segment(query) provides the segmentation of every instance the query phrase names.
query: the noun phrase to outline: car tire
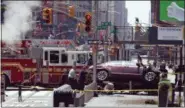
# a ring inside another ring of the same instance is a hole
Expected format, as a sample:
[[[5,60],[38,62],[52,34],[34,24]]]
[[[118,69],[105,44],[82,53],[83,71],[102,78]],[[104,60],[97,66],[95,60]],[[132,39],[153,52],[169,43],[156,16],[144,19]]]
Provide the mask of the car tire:
[[[157,78],[157,74],[155,72],[151,71],[148,71],[143,73],[143,78],[145,83],[151,83],[149,84],[154,83],[155,83]]]
[[[98,81],[103,81],[107,80],[109,75],[107,71],[105,70],[98,70],[97,75],[96,74],[97,78]]]

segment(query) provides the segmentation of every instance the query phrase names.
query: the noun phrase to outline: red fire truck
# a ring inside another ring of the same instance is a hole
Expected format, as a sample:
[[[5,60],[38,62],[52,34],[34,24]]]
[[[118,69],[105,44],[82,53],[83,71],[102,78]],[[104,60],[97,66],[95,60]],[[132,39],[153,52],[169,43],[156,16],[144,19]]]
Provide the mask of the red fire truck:
[[[22,40],[21,42],[15,45],[14,44],[14,49],[13,49],[9,46],[3,43],[1,43],[2,47],[1,70],[2,74],[5,74],[2,76],[5,76],[6,86],[15,84],[19,82],[31,84],[33,84],[36,82],[40,82],[41,84],[45,84],[54,85],[59,84],[60,78],[64,71],[64,69],[71,69],[75,62],[75,64],[78,72],[82,69],[82,67],[86,65],[85,63],[88,59],[90,54],[91,54],[91,51],[82,51],[76,50],[75,45],[73,41],[67,40]]]

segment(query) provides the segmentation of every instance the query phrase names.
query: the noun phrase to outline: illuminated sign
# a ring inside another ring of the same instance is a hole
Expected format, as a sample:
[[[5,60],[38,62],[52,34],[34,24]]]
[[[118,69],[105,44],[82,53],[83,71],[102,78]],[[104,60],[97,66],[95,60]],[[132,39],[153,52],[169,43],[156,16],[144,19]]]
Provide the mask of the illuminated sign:
[[[183,22],[184,20],[184,1],[182,0],[160,0],[160,6],[159,4],[160,10],[159,9],[160,14],[160,18],[159,16],[160,21],[175,22]]]

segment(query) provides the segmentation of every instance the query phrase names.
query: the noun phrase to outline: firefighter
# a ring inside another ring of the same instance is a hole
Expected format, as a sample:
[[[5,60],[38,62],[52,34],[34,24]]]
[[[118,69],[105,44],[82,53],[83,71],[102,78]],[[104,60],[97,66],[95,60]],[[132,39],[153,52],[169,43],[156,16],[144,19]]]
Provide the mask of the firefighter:
[[[62,74],[60,81],[60,86],[65,85],[63,84],[68,84],[68,75],[69,71],[65,68],[64,70],[64,74]]]
[[[68,76],[69,85],[71,85],[72,89],[78,89],[77,77],[76,72],[76,66],[75,65],[71,68],[73,69],[70,69]]]
[[[84,69],[86,69],[85,65],[80,73],[80,76],[78,82],[79,86],[79,90],[84,90],[85,83],[86,77],[86,70]]]

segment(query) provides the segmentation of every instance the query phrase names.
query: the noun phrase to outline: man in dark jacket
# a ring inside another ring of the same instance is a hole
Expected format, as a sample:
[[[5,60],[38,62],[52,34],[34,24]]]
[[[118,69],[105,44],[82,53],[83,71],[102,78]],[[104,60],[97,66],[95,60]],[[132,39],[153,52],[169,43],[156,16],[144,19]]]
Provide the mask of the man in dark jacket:
[[[79,81],[78,79],[79,90],[84,90],[85,83],[86,77],[86,72],[85,71],[86,67],[83,67],[82,71],[80,72]]]
[[[87,65],[88,66],[94,65],[93,64],[92,55],[91,54],[88,60]]]
[[[167,76],[164,77],[167,77],[168,72],[166,68],[166,64],[163,62],[160,66],[160,71]]]
[[[61,77],[60,82],[60,86],[65,85],[63,84],[68,84],[68,73],[69,73],[67,69],[64,69],[64,72]]]

